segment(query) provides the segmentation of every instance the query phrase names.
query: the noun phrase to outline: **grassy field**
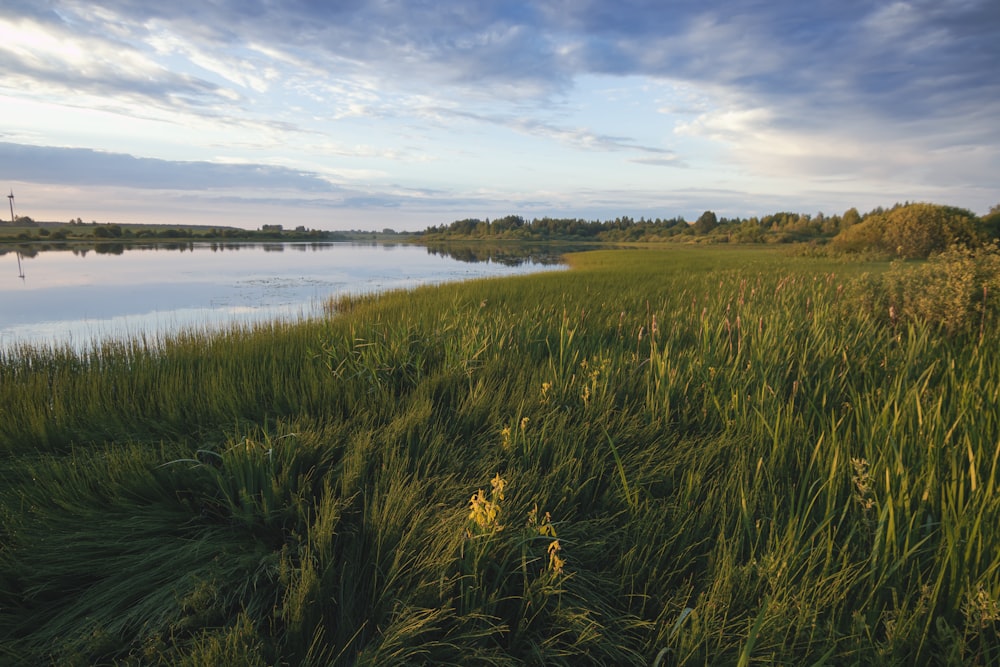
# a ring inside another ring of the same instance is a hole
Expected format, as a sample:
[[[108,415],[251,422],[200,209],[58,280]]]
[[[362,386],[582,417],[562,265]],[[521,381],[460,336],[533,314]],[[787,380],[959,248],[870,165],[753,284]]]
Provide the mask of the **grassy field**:
[[[1000,478],[1000,340],[992,317],[967,331],[944,329],[862,307],[859,272],[886,268],[789,255],[778,250],[678,247],[667,250],[598,251],[573,255],[571,271],[341,299],[327,321],[179,337],[158,349],[139,340],[76,354],[21,349],[0,361],[0,662],[14,664],[357,665],[421,664],[806,665],[998,664],[1000,660]]]

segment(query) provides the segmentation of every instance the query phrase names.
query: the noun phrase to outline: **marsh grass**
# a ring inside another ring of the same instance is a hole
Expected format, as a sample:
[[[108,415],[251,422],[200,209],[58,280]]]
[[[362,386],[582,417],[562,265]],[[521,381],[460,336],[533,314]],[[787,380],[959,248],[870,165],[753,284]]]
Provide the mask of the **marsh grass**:
[[[138,341],[95,348],[86,354],[19,349],[0,362],[0,509],[0,656],[25,664],[761,664],[996,664],[1000,623],[999,470],[1000,339],[991,325],[950,334],[923,320],[892,322],[858,305],[858,265],[794,257],[772,250],[675,248],[574,254],[570,272],[424,288],[406,292],[340,298],[326,320],[181,337],[156,345]]]

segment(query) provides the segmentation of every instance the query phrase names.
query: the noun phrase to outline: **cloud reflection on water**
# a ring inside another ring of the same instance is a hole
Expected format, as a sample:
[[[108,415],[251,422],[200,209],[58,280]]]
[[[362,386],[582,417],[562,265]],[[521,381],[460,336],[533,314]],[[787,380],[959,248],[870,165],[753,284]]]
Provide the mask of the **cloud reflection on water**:
[[[532,259],[519,263],[492,260],[473,262],[463,255],[462,260],[418,246],[339,243],[317,244],[249,244],[221,249],[208,243],[186,245],[183,252],[158,247],[126,248],[121,254],[42,251],[24,260],[26,279],[0,279],[0,346],[24,343],[84,347],[104,337],[156,336],[188,328],[220,328],[232,323],[247,323],[321,315],[323,301],[338,294],[408,288],[422,284],[536,271],[554,267]]]

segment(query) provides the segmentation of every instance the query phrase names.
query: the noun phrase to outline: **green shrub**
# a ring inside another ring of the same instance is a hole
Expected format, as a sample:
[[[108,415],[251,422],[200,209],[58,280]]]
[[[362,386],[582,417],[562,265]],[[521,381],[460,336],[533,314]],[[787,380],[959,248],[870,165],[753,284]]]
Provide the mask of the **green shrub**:
[[[836,250],[853,253],[874,250],[888,255],[905,259],[925,258],[944,251],[954,244],[975,246],[981,242],[976,216],[969,210],[923,203],[898,206],[888,211],[870,214],[861,223],[844,230],[834,238],[832,244]]]
[[[1000,312],[1000,252],[995,242],[977,249],[955,246],[919,265],[895,261],[890,270],[878,277],[865,275],[855,284],[859,299],[854,303],[874,315],[887,318],[893,324],[904,322],[925,322],[938,327],[951,334],[980,330],[988,324],[995,323]]]

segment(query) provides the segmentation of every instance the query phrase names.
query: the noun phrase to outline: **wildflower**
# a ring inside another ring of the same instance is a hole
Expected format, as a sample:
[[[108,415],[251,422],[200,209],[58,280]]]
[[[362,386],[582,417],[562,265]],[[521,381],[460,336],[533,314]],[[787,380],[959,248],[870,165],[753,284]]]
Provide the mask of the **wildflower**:
[[[556,538],[556,531],[551,521],[551,516],[549,512],[546,512],[538,527],[538,530],[541,535]]]
[[[527,417],[522,417],[521,421],[520,422],[520,428],[523,432],[525,430],[531,418]]]
[[[481,531],[498,531],[504,528],[499,522],[501,508],[499,502],[503,500],[506,482],[498,473],[491,481],[492,489],[489,498],[482,488],[478,490],[471,498],[469,502],[469,521]]]
[[[500,508],[498,504],[487,498],[485,493],[481,488],[470,498],[470,506],[469,521],[476,525],[480,530],[498,530],[502,529],[498,522]]]
[[[512,443],[511,440],[511,429],[509,425],[505,425],[501,430],[501,436],[502,440],[501,445],[505,451],[510,451]]]
[[[553,540],[549,545],[547,550],[549,557],[549,561],[548,568],[554,575],[558,575],[562,573],[565,562],[565,560],[558,555],[561,550],[561,546],[558,540]]]
[[[542,536],[556,538],[556,532],[551,520],[551,514],[546,511],[540,522],[538,518],[538,507],[536,503],[528,513],[528,519],[527,526],[536,530]]]
[[[980,583],[976,592],[968,591],[963,606],[963,610],[969,622],[983,629],[1000,619],[1000,605]]]
[[[854,472],[852,479],[858,495],[858,499],[864,511],[868,511],[874,507],[874,499],[871,497],[872,493],[871,478],[868,469],[869,464],[866,459],[852,457],[851,462]]]
[[[495,477],[491,480],[491,484],[493,491],[492,496],[498,500],[504,500],[504,489],[506,485],[506,481],[497,473]]]
[[[591,384],[596,385],[597,382],[601,374],[601,372],[605,370],[607,366],[606,360],[601,360],[599,366],[590,371],[587,376]]]

